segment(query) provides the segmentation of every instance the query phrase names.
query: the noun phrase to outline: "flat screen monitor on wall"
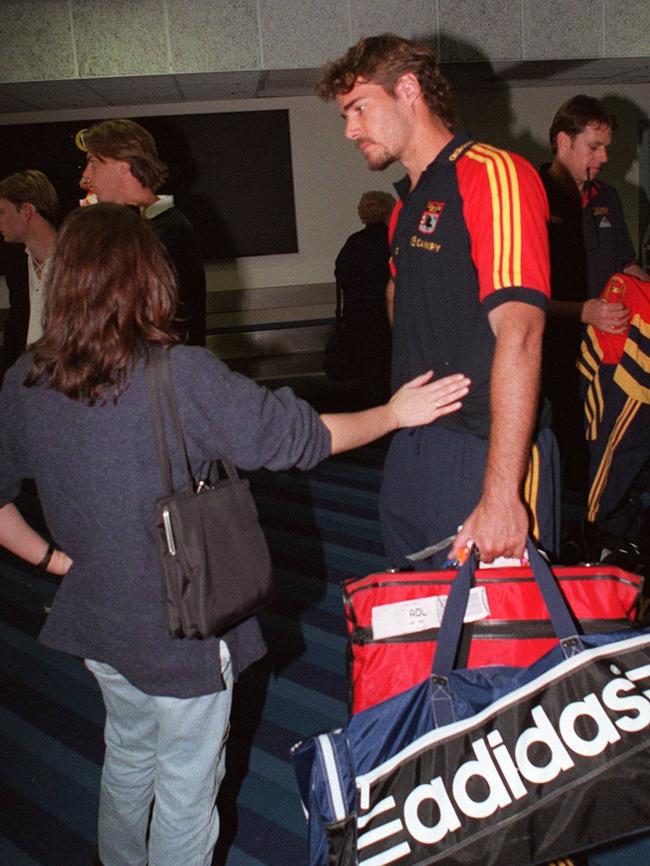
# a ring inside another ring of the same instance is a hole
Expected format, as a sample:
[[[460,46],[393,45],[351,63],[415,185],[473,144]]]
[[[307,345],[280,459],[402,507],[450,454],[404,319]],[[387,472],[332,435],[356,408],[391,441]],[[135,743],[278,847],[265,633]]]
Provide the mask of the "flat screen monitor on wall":
[[[159,193],[173,193],[177,205],[191,221],[198,235],[205,260],[246,256],[292,253],[298,252],[288,110],[272,110],[134,118],[153,134],[161,157],[170,169],[169,179]],[[79,182],[85,159],[74,143],[76,133],[96,121],[86,121],[0,126],[0,177],[29,168],[38,168],[50,178],[59,195],[64,214],[75,207],[84,195]]]

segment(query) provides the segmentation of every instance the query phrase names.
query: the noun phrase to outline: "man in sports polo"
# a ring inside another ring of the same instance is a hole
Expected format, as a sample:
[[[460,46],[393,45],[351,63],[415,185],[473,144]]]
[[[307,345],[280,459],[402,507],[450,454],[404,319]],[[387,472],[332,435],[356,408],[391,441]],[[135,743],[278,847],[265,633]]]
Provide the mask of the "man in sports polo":
[[[389,559],[397,566],[407,565],[406,555],[456,533],[450,553],[453,558],[471,541],[487,563],[500,556],[521,557],[530,533],[549,551],[556,547],[555,443],[552,432],[539,421],[538,402],[542,335],[549,292],[548,209],[543,187],[534,169],[520,157],[455,133],[449,86],[439,72],[433,53],[426,47],[389,34],[364,39],[324,69],[316,92],[324,99],[336,99],[345,122],[345,135],[361,150],[370,169],[381,170],[397,160],[406,168],[406,177],[395,186],[400,197],[393,216],[391,246],[394,281],[393,390],[415,374],[431,369],[440,376],[463,371],[472,381],[470,393],[457,413],[414,431],[397,432],[387,455],[380,505],[383,533]],[[441,563],[447,550],[421,564],[426,568]]]
[[[649,374],[642,361],[633,361],[635,351],[641,360],[647,353],[650,277],[636,262],[633,243],[624,221],[622,205],[615,189],[600,179],[618,123],[600,100],[580,93],[567,100],[555,113],[548,135],[554,158],[539,170],[550,204],[549,234],[551,258],[552,294],[543,352],[543,385],[553,405],[553,425],[562,451],[564,479],[571,487],[587,488],[587,518],[583,526],[582,556],[597,560],[615,550],[635,556],[634,543],[640,541],[639,508],[627,495],[650,457]],[[586,403],[589,451],[585,439],[582,388],[575,361],[580,357],[580,370],[590,382]],[[619,291],[605,291],[614,273],[623,276],[610,285]],[[606,352],[610,343],[616,344],[616,353]],[[629,568],[634,561],[621,559]]]

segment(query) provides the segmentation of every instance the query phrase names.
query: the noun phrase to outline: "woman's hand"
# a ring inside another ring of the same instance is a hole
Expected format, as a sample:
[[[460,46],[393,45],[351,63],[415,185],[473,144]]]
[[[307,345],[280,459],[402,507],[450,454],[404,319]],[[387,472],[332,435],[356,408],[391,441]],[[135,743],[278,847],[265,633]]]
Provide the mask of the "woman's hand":
[[[426,425],[436,420],[440,417],[457,411],[462,405],[461,400],[469,391],[470,380],[462,374],[454,374],[432,382],[433,372],[429,371],[404,384],[393,396],[387,404],[394,414],[399,428]]]
[[[55,549],[46,570],[49,573],[61,576],[64,576],[68,571],[72,565],[73,561],[67,554],[60,550]]]
[[[64,576],[72,565],[72,559],[61,550],[54,548],[48,561],[47,556],[51,548],[46,540],[26,522],[14,504],[10,502],[0,508],[0,545],[32,564],[44,569],[49,573]]]
[[[331,433],[331,453],[335,454],[364,445],[401,427],[410,427],[428,424],[440,417],[456,411],[461,407],[460,399],[468,393],[470,380],[462,374],[456,374],[432,382],[433,372],[429,371],[402,386],[386,404],[359,412],[327,414],[321,415],[321,419]]]

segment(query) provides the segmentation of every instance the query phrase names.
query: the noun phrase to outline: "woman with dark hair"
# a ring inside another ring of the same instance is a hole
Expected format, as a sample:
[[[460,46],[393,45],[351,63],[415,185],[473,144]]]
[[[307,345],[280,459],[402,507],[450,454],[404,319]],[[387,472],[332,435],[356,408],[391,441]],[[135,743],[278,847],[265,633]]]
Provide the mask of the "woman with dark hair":
[[[432,383],[430,373],[418,377],[395,394],[388,404],[359,413],[320,416],[286,387],[273,393],[232,372],[205,349],[178,345],[172,328],[175,306],[175,282],[163,251],[149,225],[126,207],[102,204],[71,213],[61,230],[48,282],[43,336],[8,372],[0,398],[0,543],[45,570],[65,575],[39,639],[48,646],[83,658],[101,687],[106,707],[106,751],[100,794],[99,857],[108,866],[209,866],[218,832],[215,796],[222,777],[233,679],[266,651],[254,617],[221,636],[203,640],[173,640],[166,631],[160,573],[154,540],[153,504],[162,492],[144,371],[151,346],[168,348],[174,390],[192,463],[196,466],[223,456],[245,469],[309,468],[330,454],[360,445],[399,427],[426,424],[458,408],[469,383],[460,375]],[[25,523],[13,504],[21,478],[35,477],[48,525],[61,548],[54,549]]]

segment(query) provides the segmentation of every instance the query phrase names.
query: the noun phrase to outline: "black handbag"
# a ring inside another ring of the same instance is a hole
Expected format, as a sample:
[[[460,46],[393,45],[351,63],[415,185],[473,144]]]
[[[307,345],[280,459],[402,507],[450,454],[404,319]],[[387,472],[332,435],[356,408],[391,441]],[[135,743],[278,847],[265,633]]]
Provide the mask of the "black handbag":
[[[274,594],[270,555],[247,479],[239,478],[235,466],[226,460],[211,462],[207,478],[197,481],[192,470],[173,391],[167,350],[154,350],[150,355],[146,370],[152,419],[156,435],[162,483],[165,495],[155,501],[155,536],[163,574],[163,595],[169,632],[173,638],[202,638],[223,633],[267,604]],[[174,491],[169,451],[164,428],[161,391],[172,428],[182,448],[188,484],[184,490]],[[219,463],[223,464],[227,477],[219,478]]]

